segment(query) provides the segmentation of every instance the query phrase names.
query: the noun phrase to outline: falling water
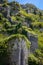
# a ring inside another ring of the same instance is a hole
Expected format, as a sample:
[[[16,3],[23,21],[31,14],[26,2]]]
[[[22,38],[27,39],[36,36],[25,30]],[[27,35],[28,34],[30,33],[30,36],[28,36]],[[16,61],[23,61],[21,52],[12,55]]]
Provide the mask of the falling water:
[[[11,51],[11,53],[10,53],[10,59],[9,59],[10,60],[10,65],[27,65],[26,61],[27,62],[27,55],[28,55],[28,51],[27,51],[26,43],[25,40],[21,39],[19,41],[17,38],[16,40],[12,40],[11,42],[9,42],[10,45],[9,45],[11,47],[13,43],[14,44],[12,48],[10,48],[10,50],[9,51]],[[11,50],[12,50],[12,51]]]

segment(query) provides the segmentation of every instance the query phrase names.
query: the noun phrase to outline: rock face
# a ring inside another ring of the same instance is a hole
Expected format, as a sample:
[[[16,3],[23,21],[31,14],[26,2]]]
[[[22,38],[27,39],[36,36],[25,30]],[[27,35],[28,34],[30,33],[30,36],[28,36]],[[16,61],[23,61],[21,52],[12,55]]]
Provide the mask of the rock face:
[[[31,53],[34,53],[37,48],[38,50],[38,39],[37,35],[35,35],[27,33],[28,39],[29,39],[31,43],[30,50]]]
[[[30,50],[33,54],[37,48],[38,50],[38,39],[36,37],[32,36],[30,36],[31,45]]]
[[[13,39],[8,42],[9,44],[9,52],[10,50],[9,59],[10,65],[27,65],[28,63],[28,50],[26,46],[26,41],[24,39],[20,38],[21,39],[15,38],[17,39]]]

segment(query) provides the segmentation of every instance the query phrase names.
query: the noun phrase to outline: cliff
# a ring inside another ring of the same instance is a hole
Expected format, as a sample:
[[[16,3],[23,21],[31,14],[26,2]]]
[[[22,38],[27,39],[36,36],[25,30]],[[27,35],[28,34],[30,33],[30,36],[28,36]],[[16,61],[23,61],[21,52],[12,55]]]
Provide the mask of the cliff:
[[[38,64],[43,65],[43,11],[39,9],[35,6],[32,4],[28,4],[22,5],[17,2],[13,1],[15,2],[10,2],[10,3],[6,0],[7,1],[3,0],[0,0],[0,62],[1,60],[0,65],[32,65],[31,63],[33,63],[33,65],[35,65],[40,65]],[[41,64],[40,62],[41,60]]]

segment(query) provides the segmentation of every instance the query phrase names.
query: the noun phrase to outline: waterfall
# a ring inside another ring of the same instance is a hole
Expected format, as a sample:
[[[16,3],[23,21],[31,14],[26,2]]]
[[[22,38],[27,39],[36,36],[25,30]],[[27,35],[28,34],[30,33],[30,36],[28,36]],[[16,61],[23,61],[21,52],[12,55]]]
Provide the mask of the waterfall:
[[[28,53],[27,49],[28,50],[26,46],[26,41],[24,39],[20,39],[20,40],[17,39],[13,40],[15,39],[11,40],[9,43],[9,48],[10,46],[9,50],[10,49],[9,51],[11,51],[9,57],[10,55],[10,60],[9,58],[10,62],[10,65],[27,65],[27,61],[29,61],[27,59]],[[13,43],[13,47],[11,47],[12,45]]]

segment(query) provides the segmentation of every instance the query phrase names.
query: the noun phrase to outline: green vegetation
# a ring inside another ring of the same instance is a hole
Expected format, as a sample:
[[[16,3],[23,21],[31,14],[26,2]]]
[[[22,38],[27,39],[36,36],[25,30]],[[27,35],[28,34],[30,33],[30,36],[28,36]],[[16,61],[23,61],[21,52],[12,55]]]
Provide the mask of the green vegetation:
[[[43,33],[41,33],[38,37],[39,48],[43,51]]]
[[[0,61],[1,61],[0,65],[6,65],[6,63],[9,63],[4,61],[7,60],[5,61],[9,60],[5,58],[8,58],[8,51],[7,53],[8,45],[8,41],[12,40],[13,38],[16,39],[16,38],[20,40],[21,38],[25,40],[26,42],[27,49],[28,48],[30,48],[31,42],[28,38],[28,35],[26,34],[31,34],[31,35],[39,37],[38,38],[38,48],[35,52],[35,53],[30,54],[28,58],[28,65],[43,65],[43,11],[39,10],[38,8],[31,4],[27,4],[26,3],[26,8],[24,7],[24,8],[18,3],[14,1],[15,2],[12,2],[8,3],[7,0],[3,0],[3,2],[4,3],[0,4],[0,6],[2,10],[0,10]],[[10,16],[8,17],[6,17],[8,13],[6,9],[8,9],[5,7],[10,6],[11,8],[10,12]],[[27,12],[29,9],[30,12],[29,13]],[[25,5],[22,5],[24,6],[25,6]]]
[[[30,54],[28,58],[28,64],[31,65],[43,65],[43,55],[38,49],[36,52],[36,55]]]
[[[37,59],[33,54],[30,54],[28,58],[28,65],[38,65],[39,61],[38,57]]]
[[[33,28],[34,27],[38,27],[36,28],[40,27],[38,28],[43,28],[43,22],[36,22],[32,23]]]
[[[20,40],[20,39],[24,39],[26,41],[26,45],[28,49],[30,48],[30,44],[31,44],[29,40],[23,35],[17,34],[13,35],[12,35],[8,37],[4,37],[3,35],[0,35],[1,36],[0,45],[0,58],[1,56],[0,60],[1,58],[1,63],[0,64],[2,65],[7,63],[4,62],[6,61],[2,59],[4,58],[4,59],[9,56],[6,54],[10,54],[7,52],[8,46],[8,41],[12,40],[13,38],[15,41],[16,38]],[[2,62],[2,60],[3,60],[3,61]]]
[[[39,15],[35,15],[31,13],[26,13],[26,11],[22,9],[21,11],[20,9],[20,14],[24,16],[30,20],[32,22],[39,21],[40,18]]]

